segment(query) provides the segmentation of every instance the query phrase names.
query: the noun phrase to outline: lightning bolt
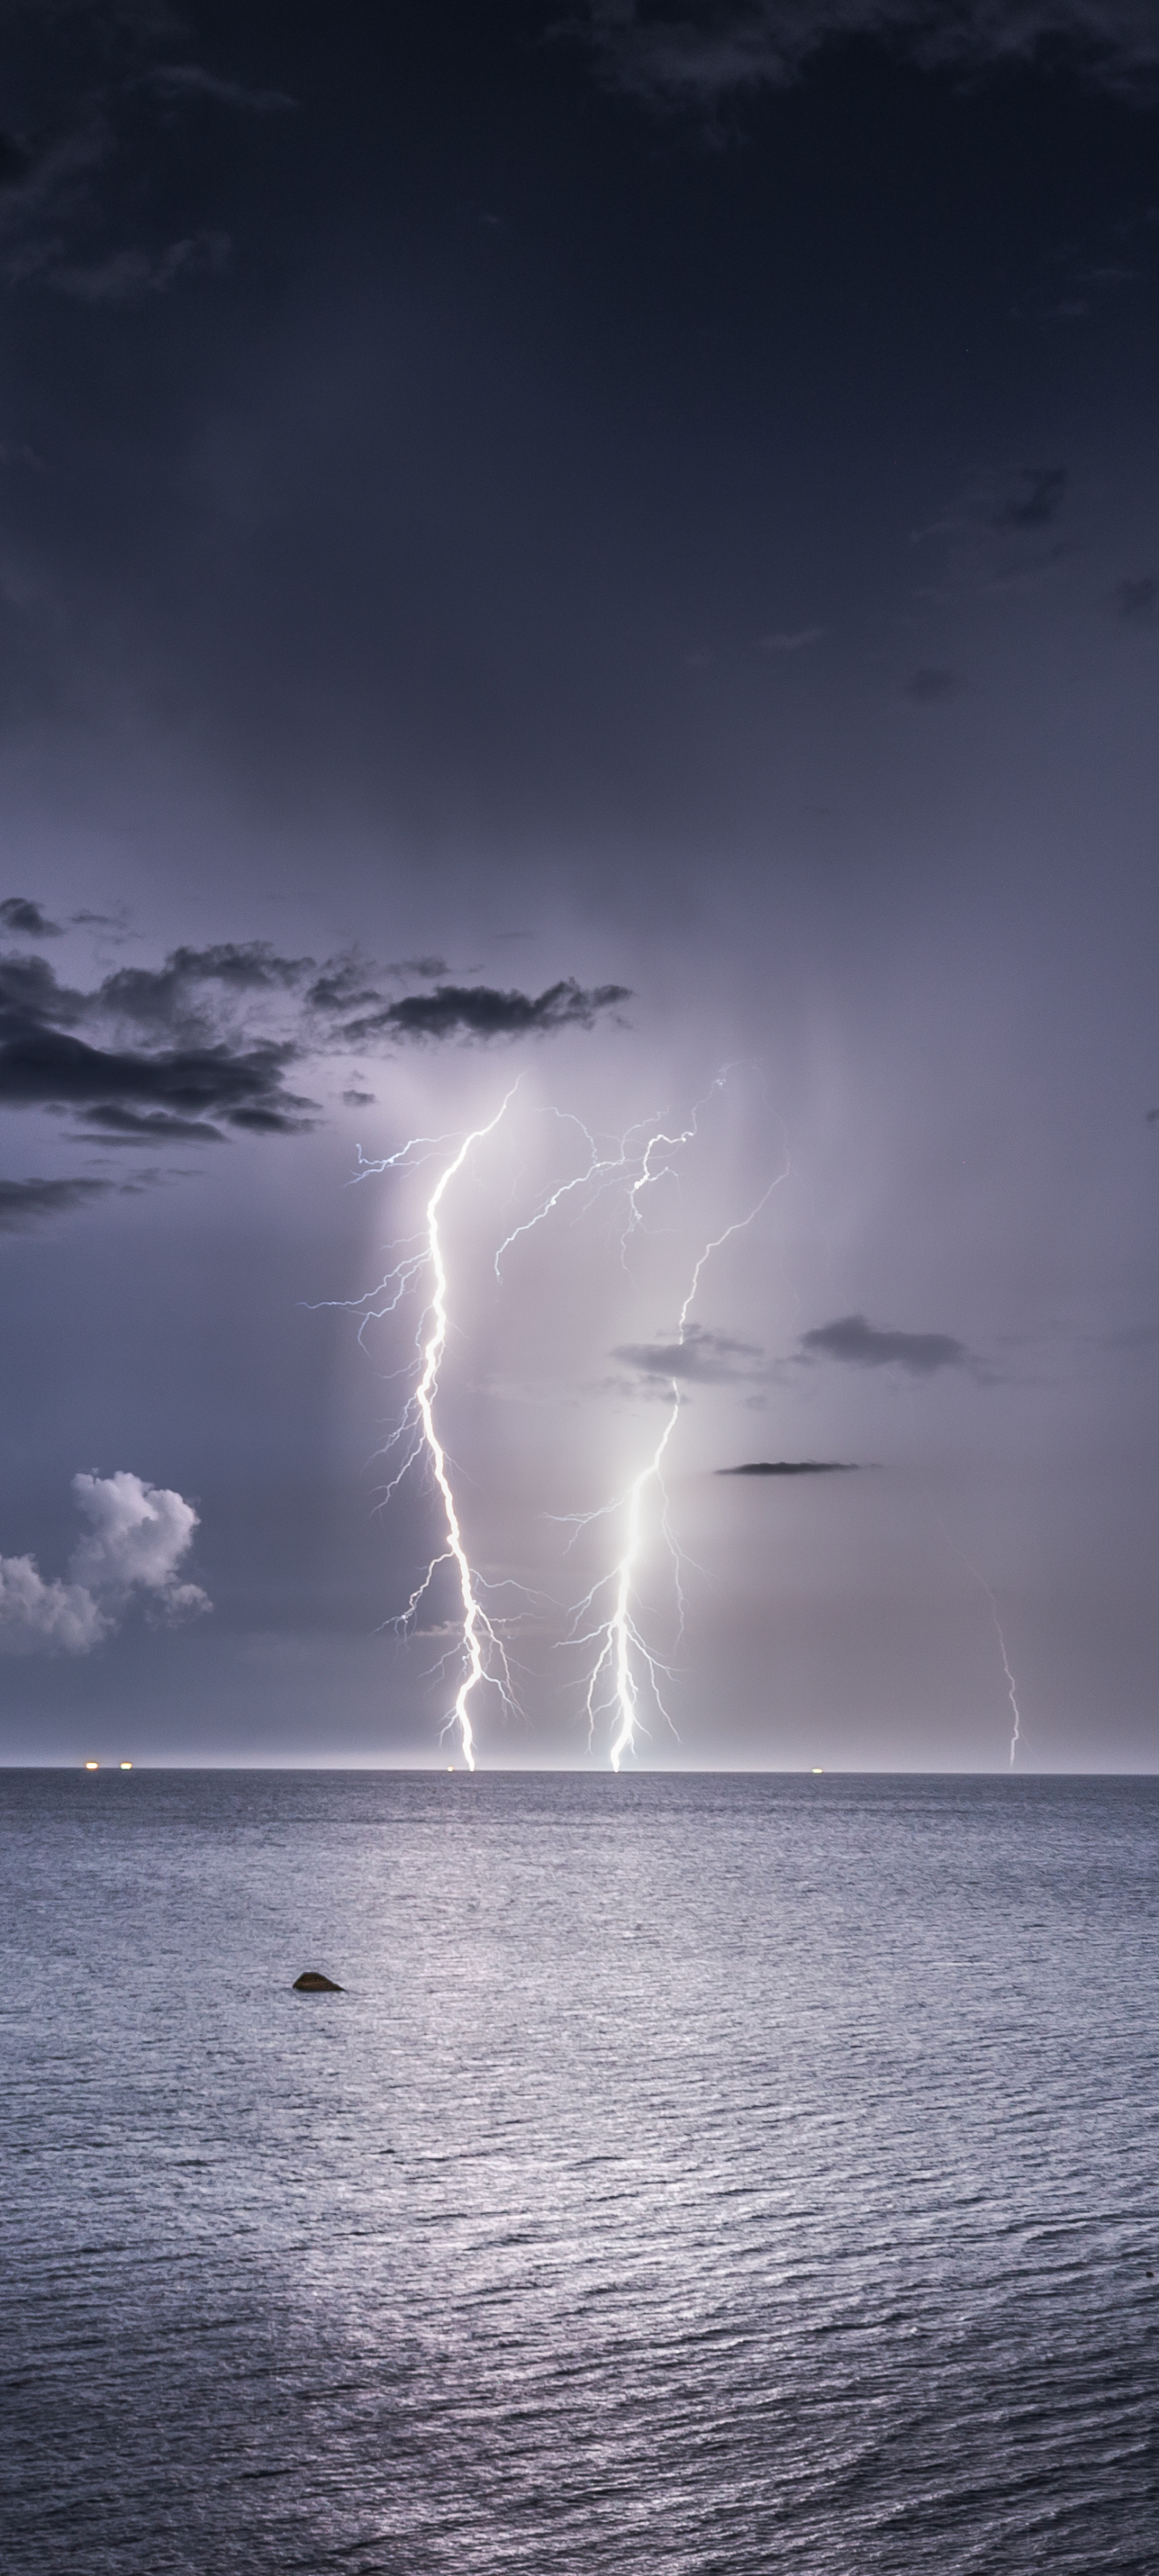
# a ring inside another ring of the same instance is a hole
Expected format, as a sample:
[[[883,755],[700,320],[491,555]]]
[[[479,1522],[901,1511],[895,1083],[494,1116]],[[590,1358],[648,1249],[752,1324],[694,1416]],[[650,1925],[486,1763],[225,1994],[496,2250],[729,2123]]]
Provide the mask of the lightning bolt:
[[[1013,1768],[1021,1735],[1021,1727],[1017,1680],[1010,1663],[995,1593],[978,1568],[947,1527],[939,1511],[937,1517],[949,1544],[978,1585],[988,1602],[999,1649],[1012,1715],[1012,1733],[1009,1751],[1009,1764]]]
[[[377,1289],[353,1303],[364,1311],[360,1335],[367,1322],[391,1314],[425,1271],[431,1284],[417,1338],[422,1370],[386,1451],[402,1446],[407,1453],[387,1485],[382,1501],[389,1501],[411,1467],[425,1454],[441,1499],[446,1543],[433,1557],[394,1626],[408,1629],[440,1566],[453,1563],[461,1601],[460,1652],[462,1676],[443,1731],[456,1730],[467,1769],[475,1769],[475,1737],[470,1704],[484,1684],[497,1689],[506,1706],[514,1705],[509,1667],[502,1639],[479,1596],[482,1585],[467,1556],[447,1458],[435,1420],[435,1403],[448,1334],[448,1281],[439,1217],[447,1192],[474,1148],[498,1128],[518,1087],[514,1084],[489,1121],[465,1135],[438,1178],[425,1207],[425,1235],[412,1238]],[[359,1156],[358,1180],[392,1169],[411,1169],[443,1140],[419,1138],[376,1163]]]
[[[990,1594],[991,1609],[999,1646],[1012,1714],[1013,1725],[1009,1753],[1010,1767],[1014,1765],[1021,1732],[1016,1680],[1010,1665],[1003,1632],[994,1597]]]
[[[622,1512],[624,1516],[624,1545],[617,1564],[591,1588],[574,1613],[568,1643],[595,1649],[584,1698],[591,1743],[599,1716],[610,1711],[612,1718],[611,1767],[617,1774],[625,1754],[635,1753],[642,1678],[658,1713],[676,1734],[662,1691],[669,1670],[647,1642],[636,1613],[637,1578],[644,1541],[644,1499],[653,1486],[661,1497],[661,1531],[672,1562],[678,1610],[678,1642],[684,1628],[683,1559],[668,1517],[663,1465],[682,1407],[678,1376],[672,1375],[666,1419],[654,1448],[623,1495],[597,1512],[572,1518],[573,1535],[599,1518]],[[623,1246],[642,1219],[640,1201],[646,1187],[672,1166],[672,1157],[696,1137],[702,1101],[692,1111],[688,1127],[674,1136],[658,1129],[648,1140],[628,1194],[629,1204]],[[787,1152],[784,1163],[745,1215],[733,1221],[702,1247],[679,1313],[676,1348],[684,1346],[691,1314],[708,1261],[728,1240],[749,1227],[791,1170]],[[601,1593],[611,1590],[609,1615],[583,1630],[579,1623],[595,1610]],[[716,1077],[707,1098],[725,1085],[727,1070]],[[657,1167],[652,1161],[664,1148],[667,1159]]]

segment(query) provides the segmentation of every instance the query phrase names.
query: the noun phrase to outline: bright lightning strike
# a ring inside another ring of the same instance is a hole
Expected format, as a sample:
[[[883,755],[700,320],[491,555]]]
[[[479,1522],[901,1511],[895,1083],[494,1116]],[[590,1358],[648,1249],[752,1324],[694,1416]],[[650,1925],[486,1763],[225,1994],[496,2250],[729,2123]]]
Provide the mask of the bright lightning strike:
[[[650,1488],[655,1487],[661,1499],[661,1529],[673,1566],[681,1634],[684,1620],[682,1557],[668,1518],[663,1466],[682,1405],[678,1376],[671,1377],[668,1411],[655,1448],[618,1502],[575,1520],[576,1531],[610,1512],[624,1511],[624,1547],[615,1568],[589,1591],[575,1612],[569,1643],[595,1649],[584,1699],[591,1742],[600,1715],[610,1711],[613,1727],[610,1758],[615,1773],[626,1755],[636,1751],[642,1684],[660,1716],[672,1727],[662,1688],[668,1673],[658,1654],[647,1644],[636,1613],[637,1579],[644,1542],[644,1502]],[[706,1243],[695,1263],[678,1319],[676,1350],[682,1349],[704,1270],[713,1254],[735,1235],[748,1228],[789,1173],[788,1155],[751,1209]],[[686,1129],[674,1137],[658,1130],[646,1143],[629,1195],[629,1215],[623,1243],[641,1221],[640,1200],[645,1188],[659,1176],[652,1159],[665,1148],[669,1156],[660,1169],[671,1169],[671,1157],[696,1137],[699,1103]],[[601,1593],[611,1588],[612,1598],[607,1617],[583,1631],[578,1624],[592,1612]],[[723,1088],[726,1075],[717,1076],[711,1091]]]
[[[454,1564],[460,1594],[462,1675],[445,1729],[456,1728],[463,1758],[470,1771],[475,1768],[475,1738],[470,1706],[478,1689],[486,1683],[498,1689],[506,1705],[512,1705],[510,1675],[503,1643],[479,1596],[480,1578],[473,1573],[464,1543],[446,1455],[435,1421],[435,1402],[448,1333],[448,1281],[439,1217],[447,1191],[475,1146],[491,1135],[502,1121],[517,1085],[511,1087],[491,1120],[466,1135],[440,1175],[425,1207],[426,1231],[404,1255],[372,1295],[382,1303],[362,1299],[363,1323],[390,1314],[425,1271],[432,1284],[418,1335],[422,1371],[388,1449],[403,1444],[407,1454],[388,1484],[385,1500],[394,1493],[411,1466],[426,1453],[443,1506],[446,1544],[432,1559],[396,1625],[408,1628],[440,1565]],[[360,1162],[359,1178],[390,1169],[413,1168],[417,1149],[432,1145],[434,1140],[416,1139],[379,1163]]]

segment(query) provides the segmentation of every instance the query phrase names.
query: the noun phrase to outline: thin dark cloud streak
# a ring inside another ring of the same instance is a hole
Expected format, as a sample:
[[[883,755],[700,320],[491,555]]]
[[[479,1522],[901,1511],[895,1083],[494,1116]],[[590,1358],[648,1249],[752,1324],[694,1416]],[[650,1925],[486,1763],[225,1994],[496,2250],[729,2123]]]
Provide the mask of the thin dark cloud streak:
[[[584,991],[573,978],[562,979],[536,996],[484,986],[439,985],[429,995],[410,995],[374,1013],[345,1024],[342,1035],[353,1044],[362,1044],[374,1038],[444,1038],[456,1036],[486,1041],[494,1038],[550,1034],[572,1026],[586,1029],[630,998],[629,987],[611,984]]]
[[[857,1472],[854,1462],[835,1460],[780,1460],[776,1461],[751,1461],[713,1471],[720,1476],[756,1478],[786,1478]]]

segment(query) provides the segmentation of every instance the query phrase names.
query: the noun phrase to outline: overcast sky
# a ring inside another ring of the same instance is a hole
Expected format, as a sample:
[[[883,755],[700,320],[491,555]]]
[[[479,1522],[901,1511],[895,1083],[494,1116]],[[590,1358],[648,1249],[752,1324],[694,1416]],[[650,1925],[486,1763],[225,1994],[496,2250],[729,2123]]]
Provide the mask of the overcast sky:
[[[437,1761],[458,1678],[453,1569],[438,1568],[408,1637],[391,1627],[445,1541],[438,1487],[418,1457],[393,1495],[433,1278],[419,1263],[426,1201],[467,1130],[490,1125],[441,1202],[449,1327],[435,1405],[469,1553],[509,1652],[516,1709],[486,1686],[473,1703],[480,1762],[606,1761],[617,1717],[600,1683],[590,1756],[585,1694],[627,1529],[623,1500],[680,1400],[663,1462],[680,1580],[645,1488],[632,1617],[661,1664],[670,1732],[639,1673],[646,1762],[1005,1769],[1012,1729],[1004,1640],[1026,1769],[1155,1768],[1157,1684],[1159,481],[1159,37],[1150,0],[500,0],[500,6],[8,0],[0,145],[0,1247],[5,1353],[0,1483],[0,1748],[6,1760]],[[725,1476],[725,1468],[789,1465],[849,1472]]]

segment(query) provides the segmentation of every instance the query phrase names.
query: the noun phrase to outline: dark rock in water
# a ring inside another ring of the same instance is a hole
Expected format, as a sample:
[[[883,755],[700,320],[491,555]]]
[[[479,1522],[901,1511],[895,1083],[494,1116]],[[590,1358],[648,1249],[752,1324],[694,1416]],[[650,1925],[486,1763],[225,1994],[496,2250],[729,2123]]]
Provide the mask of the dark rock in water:
[[[312,1992],[331,1992],[338,1993],[344,1991],[338,1984],[319,1972],[305,1971],[294,1982],[293,1991]]]

